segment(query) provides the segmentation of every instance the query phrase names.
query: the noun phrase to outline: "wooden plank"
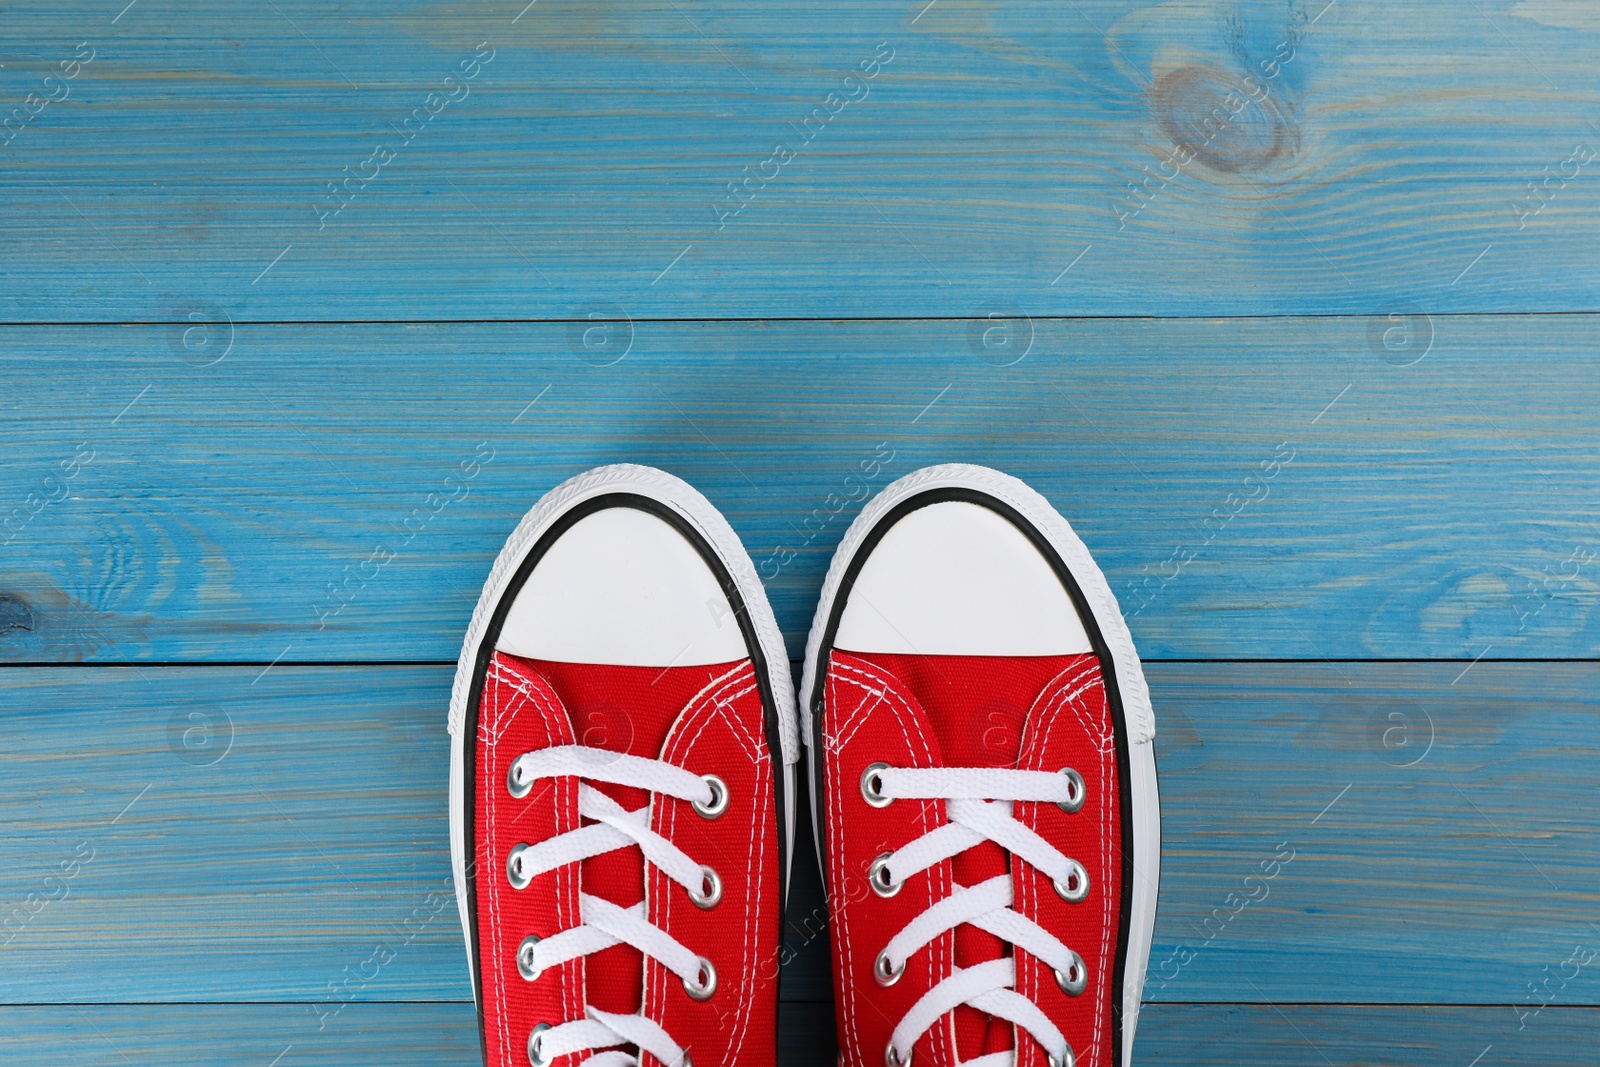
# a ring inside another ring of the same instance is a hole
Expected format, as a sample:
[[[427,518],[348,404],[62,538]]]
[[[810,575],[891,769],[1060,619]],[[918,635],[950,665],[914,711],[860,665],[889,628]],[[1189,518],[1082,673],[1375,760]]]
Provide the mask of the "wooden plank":
[[[1147,1005],[1136,1038],[1136,1063],[1228,1067],[1242,1063],[1254,1063],[1326,1067],[1330,1064],[1370,1067],[1470,1067],[1495,1065],[1563,1065],[1577,1062],[1578,1049],[1595,1047],[1600,1028],[1600,1012],[1589,1008],[1547,1008],[1519,1030],[1519,1017],[1504,1007],[1249,1005]]]
[[[351,1001],[467,998],[462,944],[448,889],[445,714],[450,671],[442,667],[283,667],[5,668],[3,718],[8,760],[0,801],[8,815],[0,871],[7,998],[12,1001],[315,1001],[326,1014]],[[1468,1003],[1532,1005],[1547,980],[1559,1003],[1600,1003],[1591,968],[1563,976],[1575,945],[1600,946],[1593,920],[1600,853],[1600,813],[1591,802],[1600,726],[1600,664],[1480,663],[1463,675],[1459,664],[1152,664],[1164,822],[1164,868],[1148,997],[1173,1001]],[[802,869],[789,913],[788,999],[826,998],[826,932],[814,875]]]
[[[478,1044],[473,1006],[463,1003],[355,1004],[320,1032],[305,1005],[69,1005],[0,1007],[0,1024],[9,1063],[21,1067],[53,1067],[89,1056],[132,1066],[257,1064],[266,1067],[281,1053],[281,1067],[424,1067],[478,1063]],[[1140,1019],[1136,1048],[1137,1064],[1216,1065],[1263,1063],[1293,1067],[1364,1065],[1371,1067],[1468,1067],[1476,1058],[1499,1067],[1570,1067],[1600,1040],[1600,1009],[1552,1006],[1517,1031],[1518,1019],[1505,1008],[1206,1004],[1147,1006]],[[831,1005],[784,1004],[780,1013],[779,1067],[816,1067],[832,1060],[834,1033]]]
[[[168,1004],[0,1007],[0,1025],[8,1063],[23,1067],[54,1065],[86,1058],[133,1067],[154,1067],[251,1064],[255,1067],[356,1067],[420,1067],[447,1064],[458,1067],[482,1062],[473,1005],[469,1003],[354,1004],[322,1027],[308,1004]]]
[[[244,669],[8,670],[5,727],[11,767],[4,789],[9,822],[5,876],[7,998],[14,1001],[232,1000],[315,999],[326,1014],[352,999],[472,999],[450,873],[447,818],[448,738],[444,728],[449,672],[440,668],[256,668]]]
[[[1599,724],[1596,664],[1479,664],[1464,673],[1457,664],[1350,664],[1157,667],[1158,758],[1163,794],[1163,876],[1147,998],[1163,1000],[1524,1002],[1570,958],[1575,945],[1600,946],[1592,873],[1600,862],[1589,801]],[[1600,991],[1591,980],[1566,987],[1586,998]]]
[[[0,658],[14,662],[160,660],[453,660],[483,576],[518,517],[554,483],[601,462],[649,462],[689,478],[729,515],[762,571],[792,654],[799,656],[828,557],[864,496],[923,464],[959,460],[1006,468],[1040,487],[1076,525],[1123,601],[1141,650],[1150,657],[1345,658],[1589,657],[1600,651],[1600,553],[1599,362],[1594,317],[1446,317],[1412,324],[1433,348],[1412,367],[1386,363],[1368,332],[1404,328],[1344,319],[1033,321],[1031,350],[1012,367],[986,363],[981,322],[634,323],[631,349],[588,348],[566,325],[250,326],[189,336],[159,326],[0,329],[0,379],[10,384],[0,439],[6,548],[0,572]],[[583,362],[596,352],[627,355],[611,367]],[[192,353],[227,356],[208,368],[183,362]]]
[[[1005,302],[1042,314],[1373,313],[1403,299],[1437,312],[1596,310],[1600,75],[1590,61],[1600,28],[1582,5],[1524,3],[1336,5],[1314,0],[1179,4],[1021,0],[966,7],[813,0],[773,13],[722,0],[606,7],[560,0],[463,10],[431,0],[222,9],[196,2],[105,7],[24,0],[0,31],[0,93],[14,124],[0,137],[0,318],[9,321],[185,321],[196,305],[218,304],[239,320],[575,318],[606,302],[643,317],[950,316]]]

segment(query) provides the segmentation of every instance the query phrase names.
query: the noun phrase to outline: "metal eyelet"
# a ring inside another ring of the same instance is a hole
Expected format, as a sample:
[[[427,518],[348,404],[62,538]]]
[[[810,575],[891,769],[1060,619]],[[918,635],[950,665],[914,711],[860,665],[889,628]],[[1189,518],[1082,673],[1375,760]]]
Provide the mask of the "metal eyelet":
[[[869,883],[877,895],[885,898],[892,897],[900,891],[904,883],[891,881],[887,867],[887,862],[893,853],[886,852],[877,857],[869,867]]]
[[[723,888],[721,878],[711,866],[702,865],[700,869],[703,877],[704,893],[697,892],[693,889],[686,890],[692,902],[702,909],[710,910],[721,900],[723,893]]]
[[[886,1067],[909,1067],[914,1054],[914,1049],[908,1051],[905,1059],[901,1060],[891,1040],[886,1046],[884,1060]]]
[[[537,980],[542,972],[542,968],[535,966],[535,948],[541,939],[536,935],[529,934],[520,944],[516,954],[516,960],[519,974],[525,980],[531,982]]]
[[[874,977],[879,985],[885,987],[894,985],[903,975],[906,969],[906,962],[902,961],[898,968],[892,968],[886,950],[876,958],[873,967]]]
[[[525,782],[521,778],[518,772],[520,758],[511,762],[507,772],[507,785],[508,791],[513,798],[519,799],[526,796],[531,790],[533,784],[531,779]]]
[[[1086,965],[1080,956],[1074,952],[1066,971],[1054,970],[1055,979],[1062,992],[1071,997],[1077,997],[1085,991],[1088,978]]]
[[[1062,802],[1058,802],[1058,806],[1062,811],[1070,814],[1075,813],[1082,808],[1086,798],[1086,785],[1081,775],[1074,769],[1070,767],[1064,767],[1058,772],[1068,780],[1069,800]]]
[[[881,772],[890,769],[890,765],[883,762],[874,762],[865,769],[860,780],[860,786],[863,797],[870,806],[878,808],[885,807],[893,800],[882,793]]]
[[[691,805],[700,816],[706,819],[715,819],[727,810],[730,798],[729,791],[724,781],[715,775],[708,774],[702,776],[702,780],[710,787],[713,795],[711,801],[705,805],[692,800]]]
[[[697,976],[700,981],[698,985],[693,985],[686,980],[682,981],[685,991],[693,1000],[700,1002],[708,1000],[716,991],[718,984],[718,977],[714,966],[706,957],[698,957],[699,969]]]
[[[527,1055],[531,1067],[547,1067],[550,1061],[542,1058],[542,1034],[551,1029],[550,1024],[542,1022],[535,1026],[530,1034],[527,1044]]]
[[[1053,885],[1059,896],[1071,903],[1079,903],[1087,897],[1089,890],[1089,881],[1087,873],[1081,864],[1074,860],[1068,860],[1071,866],[1067,876],[1067,882],[1053,881]]]
[[[693,1067],[693,1060],[689,1050],[684,1050],[676,1064],[676,1067]]]
[[[1046,1058],[1049,1067],[1076,1067],[1076,1061],[1075,1054],[1069,1043],[1065,1048],[1064,1057],[1059,1060],[1055,1057],[1047,1054]]]
[[[531,881],[531,876],[524,873],[522,867],[522,856],[530,847],[522,842],[513,847],[508,856],[506,865],[508,880],[513,888],[519,890],[526,888]]]

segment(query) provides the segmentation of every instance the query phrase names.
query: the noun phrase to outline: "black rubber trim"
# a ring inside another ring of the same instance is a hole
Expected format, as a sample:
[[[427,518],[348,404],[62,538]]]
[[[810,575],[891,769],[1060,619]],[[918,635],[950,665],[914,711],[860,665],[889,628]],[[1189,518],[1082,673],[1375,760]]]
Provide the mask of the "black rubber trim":
[[[946,502],[966,502],[987,508],[1001,515],[1024,534],[1050,565],[1079,613],[1092,648],[1100,662],[1108,704],[1112,712],[1116,741],[1122,821],[1122,897],[1112,1003],[1112,1067],[1122,1067],[1122,1021],[1125,1008],[1122,1002],[1127,958],[1134,872],[1132,804],[1128,732],[1113,658],[1095,617],[1077,581],[1046,536],[1013,506],[985,492],[963,487],[934,488],[907,498],[884,515],[867,533],[849,561],[835,596],[817,653],[812,692],[803,695],[811,711],[813,753],[822,753],[825,672],[847,597],[868,556],[887,532],[907,515],[926,506]],[[818,827],[827,827],[821,761],[813,759],[811,785],[818,810]],[[824,833],[818,833],[820,851],[828,848]],[[822,877],[825,894],[827,889],[827,866],[822,863]]]
[[[612,507],[629,507],[649,513],[669,524],[694,547],[713,573],[733,609],[752,662],[762,702],[769,755],[777,766],[775,781],[781,885],[787,885],[788,851],[780,722],[767,664],[747,607],[728,568],[712,546],[686,518],[663,501],[633,493],[608,493],[579,502],[550,524],[524,558],[496,604],[479,642],[462,724],[463,772],[463,817],[466,840],[465,887],[474,979],[478,987],[475,997],[480,1050],[488,1065],[481,959],[477,926],[475,808],[476,781],[475,762],[480,700],[487,669],[509,610],[536,565],[558,538],[583,518]]]

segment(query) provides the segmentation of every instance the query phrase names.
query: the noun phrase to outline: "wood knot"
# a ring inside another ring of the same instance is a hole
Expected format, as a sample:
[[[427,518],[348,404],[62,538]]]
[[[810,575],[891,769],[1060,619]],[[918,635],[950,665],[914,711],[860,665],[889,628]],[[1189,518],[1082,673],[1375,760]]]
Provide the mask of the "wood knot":
[[[1275,104],[1267,84],[1255,78],[1240,79],[1223,70],[1200,66],[1174,68],[1159,77],[1149,91],[1151,111],[1174,144],[1208,167],[1228,173],[1258,170],[1289,154],[1293,140],[1288,121]]]
[[[18,593],[0,593],[0,636],[16,631],[33,631],[35,626],[35,613],[30,603]]]

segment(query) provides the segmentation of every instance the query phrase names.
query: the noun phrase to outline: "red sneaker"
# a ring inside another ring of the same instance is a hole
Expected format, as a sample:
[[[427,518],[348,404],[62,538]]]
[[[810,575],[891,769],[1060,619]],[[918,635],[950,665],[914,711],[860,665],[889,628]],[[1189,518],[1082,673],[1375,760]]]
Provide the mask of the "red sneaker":
[[[611,466],[590,471],[553,489],[522,519],[495,563],[472,619],[457,669],[450,711],[452,860],[488,1067],[691,1067],[774,1065],[781,912],[793,826],[794,765],[800,750],[787,656],[757,575],[735,532],[705,498],[678,478],[643,466]]]
[[[843,1067],[1066,1067],[1128,1066],[1153,926],[1160,851],[1152,708],[1132,641],[1105,579],[1067,523],[1042,496],[1014,478],[979,466],[949,465],[920,470],[889,485],[852,524],[832,562],[810,636],[801,693],[812,779],[813,815],[832,919],[837,1027]]]

